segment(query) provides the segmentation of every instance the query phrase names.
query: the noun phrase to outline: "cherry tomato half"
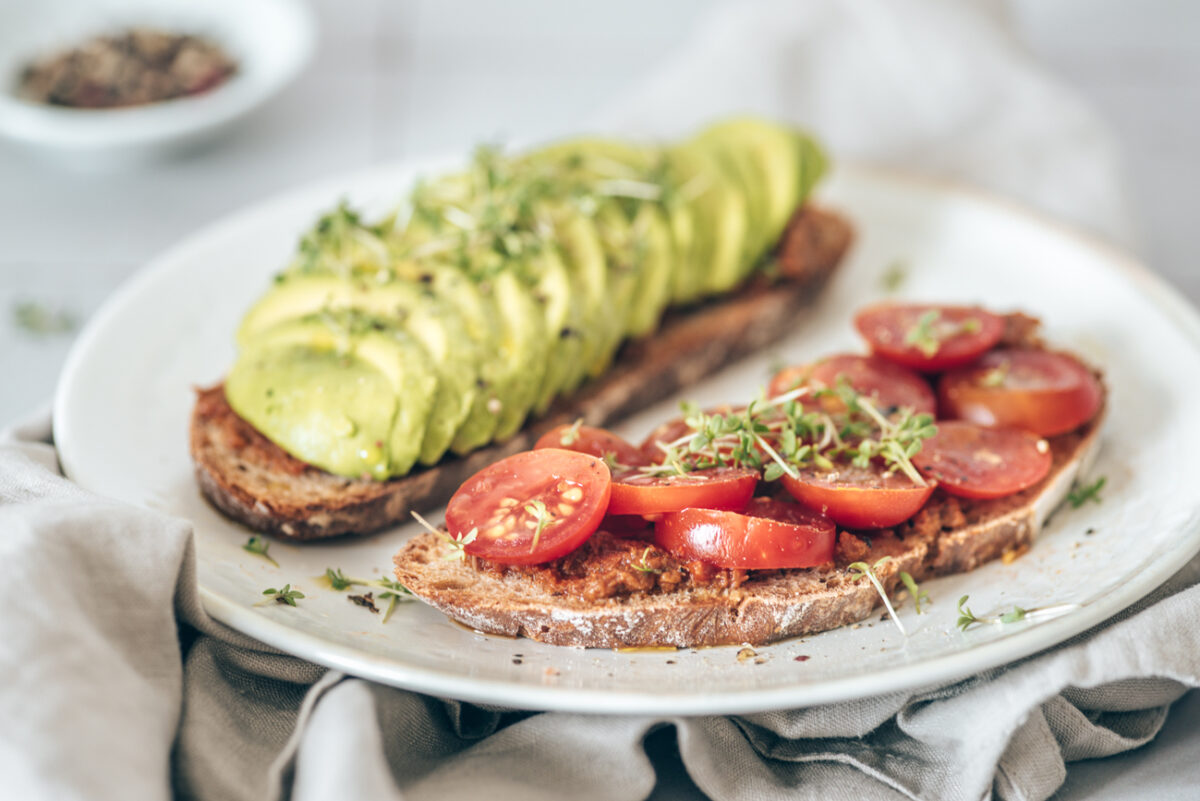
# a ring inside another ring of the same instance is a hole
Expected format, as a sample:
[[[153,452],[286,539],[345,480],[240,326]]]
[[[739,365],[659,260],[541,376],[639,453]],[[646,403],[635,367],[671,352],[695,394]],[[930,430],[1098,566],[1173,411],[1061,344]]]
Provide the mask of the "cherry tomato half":
[[[902,365],[925,372],[935,372],[967,364],[976,359],[999,342],[1005,331],[1004,318],[978,307],[881,304],[862,309],[855,317],[854,325],[876,354]]]
[[[968,420],[983,426],[1022,428],[1046,437],[1071,431],[1094,417],[1101,405],[1103,392],[1099,382],[1089,369],[1074,358],[1065,354],[1033,349],[998,349],[985,354],[976,364],[946,373],[939,383],[939,395],[944,416]]]
[[[769,396],[777,396],[803,385],[834,388],[843,376],[853,389],[869,398],[881,409],[907,407],[918,413],[935,414],[936,404],[931,387],[921,376],[906,368],[878,357],[849,354],[841,354],[825,358],[809,366],[785,368],[775,375],[768,389]],[[823,404],[825,410],[832,413],[843,410],[844,404],[834,398],[825,398]]]
[[[683,475],[653,476],[635,472],[627,472],[614,476],[608,514],[613,515],[648,515],[677,511],[691,507],[738,510],[745,506],[753,494],[759,475],[757,470],[719,467],[689,472]]]
[[[882,467],[874,464],[867,468],[859,468],[848,465],[838,465],[833,472],[814,469],[801,470],[799,480],[786,475],[781,479],[788,492],[809,509],[823,513],[840,525],[855,529],[882,528],[896,525],[912,517],[926,502],[936,486],[933,481],[922,487],[901,473],[886,473]]]
[[[751,500],[742,512],[692,508],[666,515],[655,525],[655,543],[682,559],[706,561],[720,567],[742,569],[772,569],[814,567],[832,560],[836,534],[833,521],[793,503],[759,496]]]
[[[647,464],[639,449],[621,437],[604,429],[583,425],[560,425],[543,434],[534,445],[534,449],[559,448],[592,455],[601,458],[611,455],[617,462],[623,465],[635,466]]]
[[[1052,457],[1048,443],[1036,434],[1018,429],[986,428],[964,421],[944,421],[938,423],[937,435],[924,441],[921,451],[912,458],[914,465],[927,477],[936,480],[947,493],[973,499],[986,499],[1002,497],[1016,493],[1041,481],[1051,469]]]
[[[611,472],[602,460],[586,454],[558,449],[542,449],[518,453],[485,468],[468,479],[451,498],[446,510],[446,525],[452,537],[463,538],[474,528],[477,537],[463,548],[467,554],[509,564],[533,564],[553,560],[577,548],[597,530],[608,506],[611,490]]]

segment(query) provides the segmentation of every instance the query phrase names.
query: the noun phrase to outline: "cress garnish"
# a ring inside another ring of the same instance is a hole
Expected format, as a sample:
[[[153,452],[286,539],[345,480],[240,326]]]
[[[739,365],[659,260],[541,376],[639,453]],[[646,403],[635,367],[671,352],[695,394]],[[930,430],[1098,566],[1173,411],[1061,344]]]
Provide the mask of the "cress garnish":
[[[242,544],[242,549],[250,553],[260,556],[271,563],[276,567],[280,567],[279,563],[268,553],[270,545],[269,541],[259,535],[254,535],[249,538],[246,543]]]
[[[261,595],[269,596],[268,600],[260,603],[268,603],[272,601],[281,604],[296,607],[297,605],[296,600],[305,598],[305,594],[298,590],[292,590],[289,583],[278,589],[273,588],[269,588],[263,591]]]
[[[1073,509],[1078,509],[1089,501],[1101,503],[1103,499],[1098,495],[1105,485],[1107,480],[1106,476],[1100,476],[1090,484],[1073,486],[1068,494],[1067,499]]]
[[[478,528],[472,528],[467,532],[458,534],[453,536],[433,526],[417,512],[411,510],[410,515],[425,529],[447,543],[450,547],[451,551],[442,558],[447,561],[462,561],[466,558],[465,547],[476,540],[478,533]]]
[[[387,600],[389,603],[382,620],[385,625],[392,615],[398,603],[412,601],[416,599],[411,591],[399,582],[384,577],[375,582],[381,587],[385,588],[385,591],[381,592],[377,596],[379,600]]]
[[[656,443],[663,454],[662,464],[634,468],[645,475],[685,476],[692,471],[720,467],[737,467],[763,470],[763,480],[774,481],[784,475],[799,478],[798,468],[816,467],[821,470],[834,470],[836,461],[848,462],[857,468],[867,468],[875,458],[881,460],[887,474],[901,472],[918,486],[928,486],[910,459],[920,451],[922,442],[936,433],[932,416],[905,408],[889,409],[886,415],[869,399],[855,390],[841,377],[835,387],[817,389],[802,387],[772,398],[760,397],[740,411],[708,414],[692,403],[681,404],[689,432],[669,443]],[[828,405],[840,406],[840,410],[828,412]],[[610,467],[624,468],[610,461]]]
[[[365,580],[346,577],[340,568],[327,568],[324,575],[329,582],[332,589],[336,591],[344,591],[355,585],[362,586],[369,586],[369,582]]]
[[[961,333],[977,333],[983,325],[978,318],[968,318],[957,324],[942,320],[942,315],[939,309],[930,309],[921,314],[917,321],[905,334],[904,344],[917,347],[925,357],[930,358],[937,354],[943,342]]]
[[[648,545],[641,555],[640,561],[633,565],[634,569],[640,572],[648,574],[660,574],[664,571],[659,568],[654,568],[647,563],[647,558],[652,549]]]
[[[969,600],[969,595],[963,595],[958,601],[957,608],[959,615],[956,626],[965,632],[970,626],[977,624],[1005,624],[1034,619],[1056,617],[1077,608],[1078,604],[1061,604],[1031,609],[1027,609],[1014,605],[1011,611],[995,616],[977,616],[964,604]]]

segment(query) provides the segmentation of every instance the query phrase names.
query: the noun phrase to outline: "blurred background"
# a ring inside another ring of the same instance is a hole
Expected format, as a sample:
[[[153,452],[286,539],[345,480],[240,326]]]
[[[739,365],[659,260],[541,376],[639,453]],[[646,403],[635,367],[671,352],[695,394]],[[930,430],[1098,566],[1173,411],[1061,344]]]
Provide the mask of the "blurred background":
[[[48,402],[63,360],[79,327],[120,283],[159,252],[207,224],[251,203],[307,181],[388,161],[465,152],[480,141],[534,141],[583,131],[599,110],[615,105],[688,39],[705,13],[730,0],[615,0],[587,4],[532,0],[492,3],[445,0],[313,0],[309,5],[316,23],[316,49],[297,77],[215,140],[176,155],[138,165],[86,164],[0,140],[0,427]],[[1200,4],[1183,0],[994,0],[985,6],[1049,71],[1080,93],[1118,138],[1128,207],[1134,217],[1136,251],[1194,301],[1200,301],[1200,272],[1193,264],[1192,194],[1200,181],[1200,163],[1192,149],[1200,131]],[[7,16],[31,13],[39,0],[8,0],[0,9],[0,32]]]

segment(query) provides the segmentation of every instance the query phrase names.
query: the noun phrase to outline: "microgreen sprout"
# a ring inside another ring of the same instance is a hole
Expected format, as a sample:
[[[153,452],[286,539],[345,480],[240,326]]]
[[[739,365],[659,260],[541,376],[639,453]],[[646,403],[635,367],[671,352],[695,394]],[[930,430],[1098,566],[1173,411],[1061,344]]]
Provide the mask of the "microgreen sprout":
[[[876,571],[884,564],[892,560],[891,556],[884,556],[871,565],[861,561],[852,563],[848,566],[848,570],[855,574],[851,580],[857,582],[865,577],[871,582],[882,600],[890,617],[903,635],[907,637],[908,633],[898,617],[882,584],[877,577]]]
[[[917,321],[906,333],[904,339],[904,344],[917,347],[926,357],[932,357],[938,352],[941,342],[934,329],[934,325],[940,318],[940,312],[935,309],[930,309],[922,314]]]
[[[977,624],[1007,624],[1025,620],[1056,617],[1077,608],[1079,604],[1062,604],[1032,609],[1027,609],[1014,605],[1010,611],[996,616],[977,616],[965,605],[970,595],[963,595],[959,600],[957,605],[958,617],[956,626],[965,632],[970,626]]]
[[[478,533],[478,529],[474,527],[467,532],[452,536],[445,532],[434,527],[419,513],[414,511],[409,512],[415,520],[428,531],[444,541],[449,545],[451,550],[442,558],[447,561],[462,561],[466,558],[465,547],[476,540]]]
[[[533,538],[530,549],[531,553],[536,550],[541,535],[550,520],[550,515],[544,503],[540,500],[533,500],[524,505],[524,511],[535,518],[535,529]]]
[[[263,591],[261,595],[270,596],[268,600],[262,603],[274,602],[291,606],[296,607],[296,600],[305,598],[304,593],[298,590],[291,589],[290,584],[285,584],[281,589],[269,588]]]
[[[931,602],[926,590],[921,589],[913,577],[907,571],[899,571],[899,578],[913,599],[915,607],[915,611],[918,615],[923,613],[921,605],[923,600],[927,605]]]
[[[902,260],[895,260],[887,267],[880,277],[880,283],[883,290],[889,294],[894,293],[899,290],[906,280],[908,273],[907,265]]]
[[[375,583],[385,589],[377,595],[379,600],[387,600],[389,603],[383,617],[382,622],[386,624],[392,615],[398,603],[415,600],[414,594],[398,581],[382,578]]]
[[[1102,499],[1099,494],[1107,482],[1106,476],[1101,476],[1090,484],[1074,486],[1068,494],[1067,499],[1073,509],[1078,509],[1089,501],[1097,503],[1101,503]]]
[[[31,334],[41,336],[69,333],[77,326],[77,318],[72,314],[63,310],[55,310],[33,301],[24,301],[14,304],[12,311],[13,320],[18,327]]]
[[[583,423],[583,418],[577,418],[571,425],[563,429],[559,438],[560,444],[564,447],[568,447],[576,443],[580,435],[580,430]]]
[[[961,333],[976,333],[982,329],[982,323],[977,317],[967,318],[957,325],[942,320],[941,312],[936,309],[929,309],[920,315],[916,322],[905,334],[904,344],[916,347],[926,358],[931,358],[937,354],[943,342]]]
[[[246,543],[242,546],[243,550],[261,557],[268,561],[276,567],[281,566],[268,552],[270,544],[265,538],[256,535],[250,537]]]
[[[344,591],[355,585],[364,586],[368,586],[369,582],[359,579],[349,578],[345,576],[340,568],[327,568],[324,575],[329,582],[332,589],[338,591]]]
[[[772,398],[760,397],[743,409],[722,408],[711,413],[702,412],[694,403],[681,404],[688,431],[670,442],[655,443],[663,455],[659,464],[636,468],[644,474],[686,477],[689,472],[717,467],[762,469],[764,480],[773,481],[785,476],[800,478],[801,469],[812,466],[825,471],[835,470],[838,460],[866,470],[877,459],[887,472],[900,471],[919,487],[927,484],[910,460],[920,449],[923,440],[937,433],[931,416],[905,408],[889,409],[884,413],[840,376],[834,387],[800,387]]]
[[[999,365],[990,369],[981,376],[978,381],[980,386],[991,388],[1002,386],[1008,376],[1010,369],[1009,361],[1004,361]]]
[[[647,558],[651,550],[651,547],[647,547],[642,554],[639,562],[632,567],[640,572],[647,573],[662,574],[662,569],[652,567],[647,563]]]

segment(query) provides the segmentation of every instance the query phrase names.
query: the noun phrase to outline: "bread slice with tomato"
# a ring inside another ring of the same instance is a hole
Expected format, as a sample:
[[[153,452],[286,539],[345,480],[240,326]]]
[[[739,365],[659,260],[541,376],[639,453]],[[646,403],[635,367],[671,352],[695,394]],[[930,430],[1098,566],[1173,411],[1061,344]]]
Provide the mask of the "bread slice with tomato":
[[[483,497],[468,482],[448,507],[446,531],[414,537],[395,557],[395,577],[421,599],[475,630],[579,647],[689,647],[743,643],[760,644],[830,629],[865,618],[882,602],[875,586],[861,577],[867,564],[889,596],[900,588],[902,573],[914,580],[967,571],[1001,556],[1022,554],[1091,463],[1098,446],[1105,394],[1100,376],[1074,357],[1048,350],[1037,336],[1036,321],[1023,315],[976,317],[997,324],[965,358],[955,340],[947,362],[925,343],[902,342],[921,321],[919,316],[900,322],[898,342],[926,352],[909,362],[930,372],[898,382],[895,371],[874,362],[881,356],[837,357],[832,375],[822,362],[779,375],[768,396],[777,396],[818,376],[868,397],[877,409],[897,398],[920,404],[970,388],[971,404],[949,406],[957,420],[939,420],[937,432],[911,457],[928,486],[915,488],[856,482],[853,471],[798,471],[775,482],[750,481],[750,494],[738,501],[728,487],[706,498],[694,482],[687,503],[725,508],[678,508],[683,496],[665,500],[644,492],[617,510],[650,513],[652,525],[635,516],[603,516],[629,488],[618,467],[606,488],[574,493],[592,500],[586,515],[569,503],[560,512],[579,526],[541,526],[532,550],[522,516],[540,511],[528,505],[529,489],[515,470],[506,481],[485,480],[491,496]],[[626,459],[610,441],[585,442],[578,426],[541,444],[610,454],[609,464]],[[533,451],[525,468],[562,478],[570,474],[560,450],[550,450],[539,468]],[[677,420],[652,434],[645,445],[654,448],[689,438]],[[806,395],[815,410],[853,399],[852,393]],[[945,315],[944,341],[971,337],[951,315]],[[731,407],[694,417],[710,428],[717,415],[739,413]],[[541,495],[543,508],[555,509],[554,496]],[[911,488],[924,497],[910,509]],[[654,513],[674,501],[678,511]],[[490,509],[486,522],[473,516]]]

